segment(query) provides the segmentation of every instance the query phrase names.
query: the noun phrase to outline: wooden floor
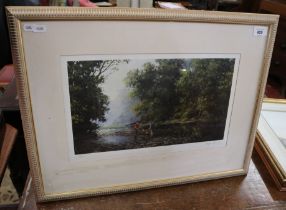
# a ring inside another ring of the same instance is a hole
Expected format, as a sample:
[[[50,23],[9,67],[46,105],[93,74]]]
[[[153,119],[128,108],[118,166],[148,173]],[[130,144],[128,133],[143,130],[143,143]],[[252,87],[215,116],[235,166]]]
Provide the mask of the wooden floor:
[[[114,195],[55,202],[36,204],[33,190],[28,186],[19,206],[20,210],[33,210],[37,209],[46,210],[112,210],[141,210],[145,209],[164,210],[232,210],[240,209],[255,210],[286,210],[286,192],[279,192],[276,188],[271,178],[256,152],[254,152],[249,172],[247,176],[243,176],[204,182],[171,187],[119,194]]]

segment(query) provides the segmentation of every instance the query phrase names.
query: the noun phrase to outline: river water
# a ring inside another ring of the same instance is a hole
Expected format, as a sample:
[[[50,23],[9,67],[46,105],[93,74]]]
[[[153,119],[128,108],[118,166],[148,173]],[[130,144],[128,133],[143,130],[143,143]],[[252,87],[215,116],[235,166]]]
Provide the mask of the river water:
[[[224,129],[224,124],[196,124],[196,126],[185,125],[167,126],[162,126],[159,128],[154,128],[152,137],[149,132],[137,133],[134,129],[130,128],[123,128],[107,129],[99,131],[99,135],[88,135],[82,136],[75,140],[75,154],[81,154],[99,152],[103,152],[121,150],[141,148],[171,145],[198,142],[210,141],[219,140],[223,139]]]

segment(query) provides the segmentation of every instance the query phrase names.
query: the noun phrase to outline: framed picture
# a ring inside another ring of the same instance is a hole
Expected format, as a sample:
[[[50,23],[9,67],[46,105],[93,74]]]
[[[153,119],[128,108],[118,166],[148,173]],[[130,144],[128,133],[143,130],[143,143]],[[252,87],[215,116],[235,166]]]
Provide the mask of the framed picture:
[[[279,190],[286,191],[286,134],[285,130],[286,112],[286,100],[280,99],[274,99],[266,98],[263,103],[258,125],[256,142],[255,147],[260,156],[265,164],[269,172],[273,178]]]
[[[272,15],[193,11],[186,11],[151,9],[102,8],[8,7],[7,12],[19,94],[20,105],[28,153],[35,189],[39,201],[45,201],[68,198],[124,192],[193,182],[246,174],[250,160],[262,98],[278,22],[278,16]]]

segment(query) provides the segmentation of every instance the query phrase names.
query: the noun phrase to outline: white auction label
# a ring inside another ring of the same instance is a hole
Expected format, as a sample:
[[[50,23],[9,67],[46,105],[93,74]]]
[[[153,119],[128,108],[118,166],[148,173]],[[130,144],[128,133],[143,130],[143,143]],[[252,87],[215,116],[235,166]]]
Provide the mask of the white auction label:
[[[33,24],[24,24],[23,28],[25,32],[26,31],[33,31]]]
[[[35,32],[45,32],[47,31],[47,27],[45,25],[29,24],[24,24],[23,29],[24,27],[24,31]]]
[[[254,30],[253,35],[256,36],[266,36],[268,32],[268,27],[264,26],[254,26]]]

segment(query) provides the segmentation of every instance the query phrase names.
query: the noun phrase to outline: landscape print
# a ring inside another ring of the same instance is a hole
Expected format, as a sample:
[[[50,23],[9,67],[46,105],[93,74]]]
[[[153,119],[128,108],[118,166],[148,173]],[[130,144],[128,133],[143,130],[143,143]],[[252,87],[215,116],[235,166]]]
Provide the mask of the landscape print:
[[[222,140],[224,136],[235,62],[235,58],[209,58],[187,58],[147,59],[143,58],[121,59],[81,60],[75,60],[67,62],[74,146],[74,154],[82,154],[153,147],[200,142]]]

